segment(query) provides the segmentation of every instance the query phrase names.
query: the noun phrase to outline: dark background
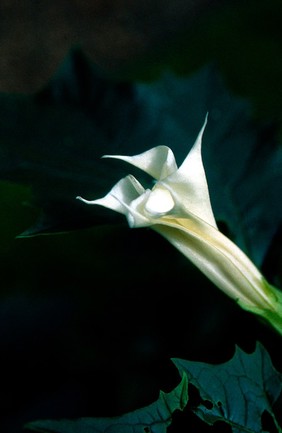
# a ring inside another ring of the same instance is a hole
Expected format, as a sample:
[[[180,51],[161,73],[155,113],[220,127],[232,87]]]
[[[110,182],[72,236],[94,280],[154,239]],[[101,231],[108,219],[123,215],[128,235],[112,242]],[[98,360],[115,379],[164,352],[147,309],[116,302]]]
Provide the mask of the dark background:
[[[261,341],[269,352],[276,367],[282,372],[280,338],[251,315],[242,311],[212,285],[164,240],[150,230],[129,230],[127,226],[96,228],[49,236],[20,239],[15,237],[33,223],[39,210],[25,205],[30,197],[29,187],[1,181],[1,239],[0,254],[1,296],[0,300],[1,398],[0,422],[1,432],[20,433],[23,423],[41,418],[69,418],[87,416],[114,416],[146,405],[156,400],[160,389],[170,391],[180,380],[170,358],[175,357],[208,362],[224,362],[232,358],[236,344],[248,351],[253,351],[257,340]],[[216,60],[232,91],[251,100],[255,116],[264,121],[275,121],[281,132],[282,96],[281,78],[282,74],[282,7],[280,1],[153,1],[33,1],[0,1],[0,92],[30,95],[40,90],[52,76],[71,47],[79,46],[95,64],[118,77],[129,80],[154,80],[166,68],[187,76],[210,60]],[[271,280],[269,261],[273,258],[281,265],[280,237],[274,241],[263,270]],[[187,423],[196,431],[213,430],[188,417]],[[281,274],[276,275],[275,284],[281,284]]]

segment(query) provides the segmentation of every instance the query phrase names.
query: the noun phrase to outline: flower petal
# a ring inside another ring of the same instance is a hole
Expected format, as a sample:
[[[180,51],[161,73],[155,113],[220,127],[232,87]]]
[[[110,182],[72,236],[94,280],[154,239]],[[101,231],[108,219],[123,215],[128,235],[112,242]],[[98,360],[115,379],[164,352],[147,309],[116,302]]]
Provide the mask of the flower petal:
[[[182,207],[188,214],[194,214],[212,226],[217,228],[211,205],[207,181],[202,160],[201,149],[202,138],[207,122],[207,116],[204,123],[204,124],[192,148],[186,158],[177,171],[161,182],[164,185],[169,189],[178,205]]]
[[[161,234],[208,277],[212,282],[229,296],[240,303],[243,308],[258,308],[271,310],[277,301],[276,296],[265,288],[264,280],[262,274],[250,260],[236,245],[220,232],[200,219],[176,219],[162,216],[152,228]]]
[[[138,197],[145,192],[143,187],[137,180],[133,175],[129,175],[117,182],[107,195],[102,198],[90,201],[85,199],[81,197],[76,197],[85,203],[93,205],[100,205],[126,215],[127,213],[127,206]]]
[[[166,146],[158,146],[149,150],[137,155],[133,156],[109,155],[104,155],[103,158],[110,158],[119,159],[129,163],[144,171],[150,175],[154,178],[158,180],[162,179],[168,176],[177,170],[177,165],[175,160],[174,155],[170,148]]]
[[[160,216],[165,214],[169,212],[174,208],[175,204],[171,194],[168,190],[162,187],[157,184],[155,188],[151,191],[147,201],[145,205],[145,210],[152,216]]]

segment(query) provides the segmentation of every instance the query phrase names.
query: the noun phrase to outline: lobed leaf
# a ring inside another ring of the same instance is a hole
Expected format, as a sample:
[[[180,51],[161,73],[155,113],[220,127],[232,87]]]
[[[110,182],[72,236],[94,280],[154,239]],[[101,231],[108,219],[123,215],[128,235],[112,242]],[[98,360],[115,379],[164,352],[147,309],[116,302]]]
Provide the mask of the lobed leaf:
[[[247,354],[237,347],[233,358],[226,363],[215,365],[178,359],[172,359],[181,375],[186,374],[190,383],[194,385],[199,391],[202,402],[192,410],[201,419],[211,425],[218,421],[222,421],[231,426],[233,433],[246,432],[260,433],[263,431],[262,420],[263,413],[267,411],[273,419],[278,431],[282,432],[276,420],[273,410],[273,406],[282,392],[282,374],[276,371],[271,362],[270,356],[259,342],[253,354]]]
[[[168,427],[171,423],[174,411],[184,409],[188,400],[188,387],[187,376],[184,374],[181,381],[177,387],[169,393],[161,392],[157,401],[148,406],[126,414],[121,416],[109,418],[82,418],[74,420],[49,420],[35,421],[27,424],[25,428],[35,431],[45,433],[166,433]]]

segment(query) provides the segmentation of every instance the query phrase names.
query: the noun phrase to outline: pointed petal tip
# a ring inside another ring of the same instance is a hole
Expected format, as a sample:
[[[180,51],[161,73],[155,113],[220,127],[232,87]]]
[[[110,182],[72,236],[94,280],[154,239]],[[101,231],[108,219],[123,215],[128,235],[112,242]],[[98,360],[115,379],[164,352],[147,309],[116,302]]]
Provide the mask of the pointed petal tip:
[[[207,124],[208,120],[209,112],[207,112],[205,117],[203,125],[198,135],[198,140],[202,138],[203,134]]]
[[[76,199],[82,201],[86,200],[84,199],[80,196],[76,196]]]
[[[85,199],[80,196],[76,196],[76,200],[77,199],[85,203],[90,204],[95,204],[96,200],[87,200]]]

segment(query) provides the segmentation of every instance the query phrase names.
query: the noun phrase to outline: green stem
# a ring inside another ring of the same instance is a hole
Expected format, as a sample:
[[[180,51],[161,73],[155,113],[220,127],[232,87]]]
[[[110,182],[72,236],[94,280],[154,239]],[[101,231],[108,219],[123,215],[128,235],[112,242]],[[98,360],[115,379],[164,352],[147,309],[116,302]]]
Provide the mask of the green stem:
[[[276,287],[270,284],[264,279],[265,290],[268,295],[269,293],[269,298],[274,300],[272,302],[272,309],[267,308],[265,309],[257,308],[253,308],[239,301],[239,305],[244,309],[257,315],[258,315],[280,334],[282,337],[282,291]]]

